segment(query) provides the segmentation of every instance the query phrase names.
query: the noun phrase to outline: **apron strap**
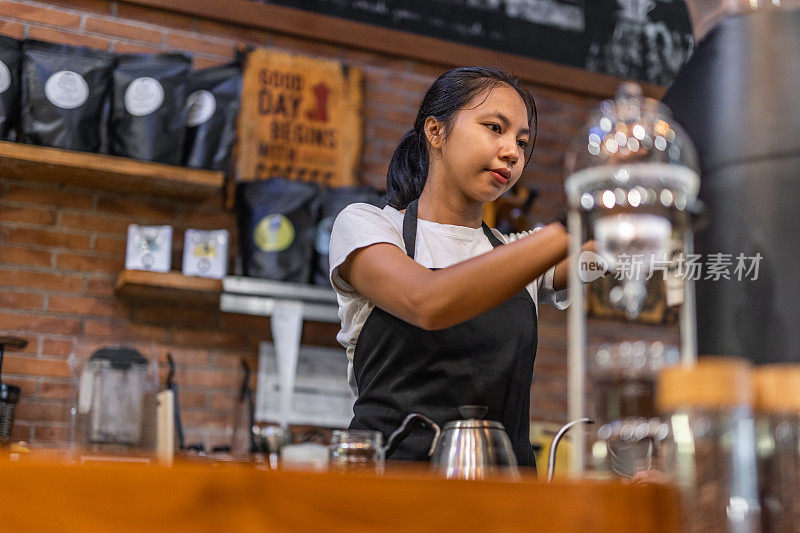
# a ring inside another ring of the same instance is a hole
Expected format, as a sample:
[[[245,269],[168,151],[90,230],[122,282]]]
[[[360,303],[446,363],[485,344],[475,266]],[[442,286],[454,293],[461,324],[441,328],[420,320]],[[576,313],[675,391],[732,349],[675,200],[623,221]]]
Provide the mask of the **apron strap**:
[[[417,225],[418,199],[414,199],[406,208],[403,223],[403,236],[404,242],[408,256],[413,260],[415,257],[415,253]]]
[[[418,208],[418,203],[419,199],[414,199],[406,208],[403,223],[403,237],[407,255],[414,260],[415,256],[417,230]],[[495,247],[505,244],[498,239],[485,222],[482,221],[482,228],[484,233],[494,248]]]
[[[500,246],[504,244],[503,242],[498,239],[485,222],[482,221],[482,228],[485,234],[492,245],[494,247]]]

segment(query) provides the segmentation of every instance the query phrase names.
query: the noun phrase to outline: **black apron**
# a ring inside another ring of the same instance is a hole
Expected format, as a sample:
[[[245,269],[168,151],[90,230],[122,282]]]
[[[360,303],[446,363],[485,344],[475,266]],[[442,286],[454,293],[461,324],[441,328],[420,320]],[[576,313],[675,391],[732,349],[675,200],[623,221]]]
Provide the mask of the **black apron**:
[[[386,439],[401,423],[407,414],[414,412],[425,414],[443,427],[446,422],[461,418],[457,408],[462,405],[488,405],[486,419],[500,421],[508,434],[520,466],[536,466],[529,438],[530,393],[534,360],[537,346],[537,318],[535,305],[527,289],[523,288],[509,300],[476,317],[446,329],[427,331],[406,322],[375,306],[366,321],[356,343],[353,365],[359,395],[354,405],[354,417],[349,428],[381,431]],[[433,434],[430,429],[415,428],[387,459],[426,461]],[[417,230],[417,199],[406,208],[403,226],[403,238],[408,255],[414,260]],[[494,248],[503,244],[484,223],[482,229]]]

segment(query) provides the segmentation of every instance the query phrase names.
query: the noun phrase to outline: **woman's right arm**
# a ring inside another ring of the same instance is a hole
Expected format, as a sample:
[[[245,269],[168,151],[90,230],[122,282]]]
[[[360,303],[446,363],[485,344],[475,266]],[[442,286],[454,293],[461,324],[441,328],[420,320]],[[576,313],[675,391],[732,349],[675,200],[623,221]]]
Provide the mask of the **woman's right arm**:
[[[554,223],[533,234],[506,245],[499,246],[487,253],[443,269],[432,271],[413,261],[403,250],[390,243],[378,243],[354,250],[338,268],[339,276],[366,298],[382,309],[414,325],[427,330],[444,329],[472,318],[502,303],[567,256],[568,235],[561,224]]]

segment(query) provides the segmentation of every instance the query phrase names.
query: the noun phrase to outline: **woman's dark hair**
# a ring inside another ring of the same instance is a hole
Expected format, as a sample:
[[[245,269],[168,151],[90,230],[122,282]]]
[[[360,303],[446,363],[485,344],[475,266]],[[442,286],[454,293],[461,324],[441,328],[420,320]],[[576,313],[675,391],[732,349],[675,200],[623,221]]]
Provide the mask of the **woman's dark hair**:
[[[401,139],[392,157],[387,174],[387,187],[386,200],[388,204],[397,209],[403,209],[412,201],[421,195],[427,178],[429,157],[428,142],[424,130],[424,125],[427,118],[432,117],[443,123],[445,136],[453,123],[457,112],[470,104],[474,98],[487,90],[504,84],[512,88],[520,95],[527,109],[529,126],[532,132],[532,138],[526,149],[526,165],[535,142],[537,129],[537,112],[533,97],[529,91],[522,87],[517,77],[497,69],[486,67],[462,67],[449,70],[436,79],[426,93],[422,101],[413,126]]]

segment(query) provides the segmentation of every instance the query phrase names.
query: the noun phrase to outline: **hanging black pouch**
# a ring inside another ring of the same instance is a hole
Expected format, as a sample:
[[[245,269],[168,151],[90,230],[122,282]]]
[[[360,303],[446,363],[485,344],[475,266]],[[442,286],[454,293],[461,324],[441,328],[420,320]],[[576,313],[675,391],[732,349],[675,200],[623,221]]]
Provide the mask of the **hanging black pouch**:
[[[113,77],[113,95],[110,137],[110,150],[112,154],[144,160],[176,165],[180,165],[186,124],[186,102],[191,61],[186,55],[175,53],[163,54],[134,54],[120,56]]]
[[[20,81],[22,58],[22,42],[9,37],[0,35],[0,140],[9,140],[13,141],[17,139],[17,129],[19,120],[20,86]]]
[[[319,220],[316,227],[315,238],[315,253],[313,279],[314,284],[330,287],[329,274],[329,249],[331,232],[335,218],[344,208],[353,203],[366,203],[381,207],[385,204],[378,192],[371,188],[361,186],[357,187],[345,187],[328,189],[321,195]]]
[[[46,146],[92,152],[98,151],[100,147],[101,132],[106,126],[103,120],[103,106],[108,97],[114,63],[114,55],[100,50],[28,40],[23,45],[22,86],[22,138],[24,142]]]
[[[239,252],[241,256],[243,271],[246,276],[303,283],[307,283],[311,275],[313,245],[317,219],[319,186],[314,183],[292,181],[280,178],[272,178],[265,181],[239,183],[238,190]]]
[[[238,112],[241,89],[241,70],[239,64],[235,63],[192,72],[190,76],[187,109],[188,115],[183,164],[187,167],[226,171],[236,131],[236,120]]]

